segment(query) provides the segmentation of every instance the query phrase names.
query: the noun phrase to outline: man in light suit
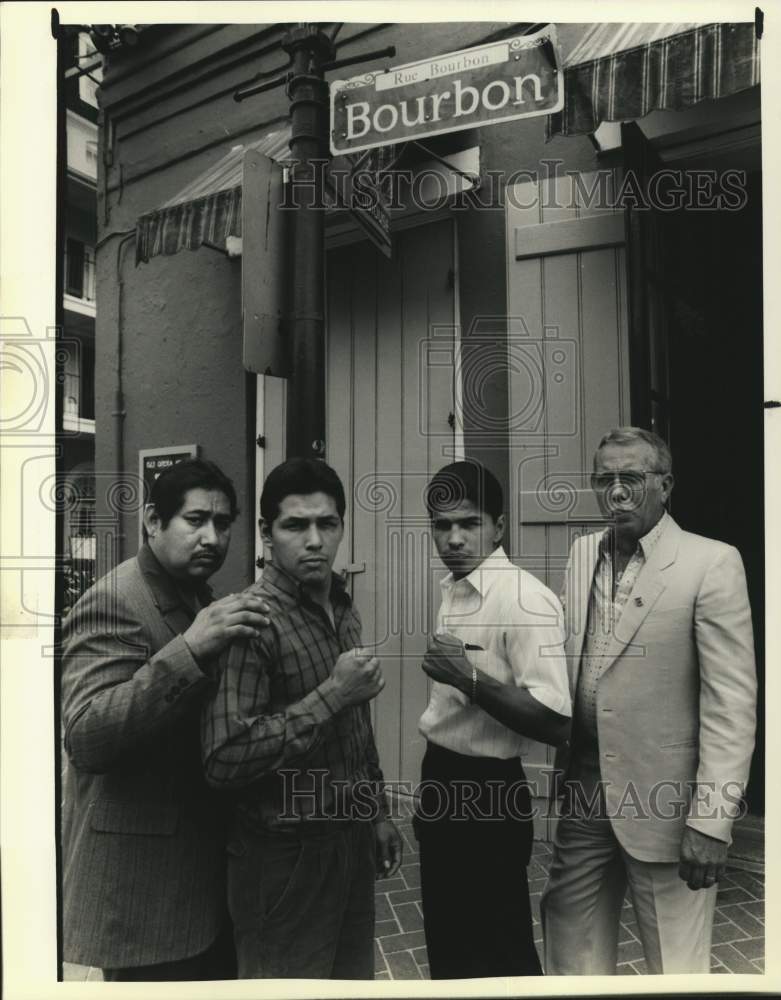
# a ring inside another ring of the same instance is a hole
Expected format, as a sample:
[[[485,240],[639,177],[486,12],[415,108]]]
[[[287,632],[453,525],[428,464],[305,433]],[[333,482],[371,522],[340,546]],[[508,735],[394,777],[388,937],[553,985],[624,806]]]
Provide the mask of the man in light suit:
[[[138,554],[98,581],[78,602],[65,622],[62,674],[62,715],[65,747],[69,760],[63,793],[63,920],[65,961],[102,967],[107,980],[187,980],[233,978],[235,966],[225,895],[224,804],[205,786],[200,765],[199,715],[202,703],[213,687],[213,660],[232,639],[253,635],[268,622],[266,605],[251,594],[232,595],[213,603],[206,580],[223,564],[237,507],[233,484],[213,463],[193,460],[177,464],[157,479],[144,514],[145,542]]]
[[[556,832],[550,878],[541,905],[547,974],[613,974],[616,970],[619,918],[627,884],[631,893],[649,973],[708,973],[717,883],[725,868],[732,822],[739,811],[754,742],[756,686],[751,619],[742,561],[735,547],[683,531],[665,510],[673,485],[670,451],[658,435],[636,428],[618,428],[604,436],[595,455],[592,483],[603,514],[613,522],[606,532],[581,536],[571,548],[564,589],[568,663],[574,707],[571,759],[566,772],[568,797]]]

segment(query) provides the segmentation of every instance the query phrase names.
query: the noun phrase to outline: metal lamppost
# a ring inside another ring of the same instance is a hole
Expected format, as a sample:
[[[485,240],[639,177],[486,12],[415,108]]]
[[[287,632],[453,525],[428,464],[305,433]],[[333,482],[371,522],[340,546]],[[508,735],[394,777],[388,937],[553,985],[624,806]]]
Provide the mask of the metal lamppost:
[[[290,54],[292,66],[288,89],[292,129],[290,147],[294,163],[289,177],[295,206],[293,222],[291,359],[293,375],[288,387],[287,404],[287,449],[289,455],[306,455],[321,458],[325,456],[325,370],[324,175],[328,152],[329,93],[322,66],[333,60],[334,44],[316,25],[306,24],[289,30],[282,46]]]

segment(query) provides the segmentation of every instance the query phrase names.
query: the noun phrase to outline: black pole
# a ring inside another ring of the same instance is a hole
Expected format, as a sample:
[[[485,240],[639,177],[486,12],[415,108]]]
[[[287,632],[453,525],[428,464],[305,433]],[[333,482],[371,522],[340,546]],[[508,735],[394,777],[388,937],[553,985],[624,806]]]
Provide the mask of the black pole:
[[[294,208],[293,240],[291,360],[293,373],[288,382],[287,401],[287,456],[325,456],[325,323],[324,244],[324,173],[328,152],[328,88],[321,66],[334,58],[334,44],[315,24],[304,24],[288,30],[282,47],[292,56],[288,90],[290,100],[292,132],[290,146],[294,164],[291,174],[291,191]]]

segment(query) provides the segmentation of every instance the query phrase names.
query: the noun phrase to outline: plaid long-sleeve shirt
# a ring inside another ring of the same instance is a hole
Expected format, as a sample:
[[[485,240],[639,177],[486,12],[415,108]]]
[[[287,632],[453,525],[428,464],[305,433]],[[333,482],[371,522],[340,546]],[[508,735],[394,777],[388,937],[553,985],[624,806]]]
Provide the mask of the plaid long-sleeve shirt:
[[[238,810],[255,829],[273,829],[311,819],[375,818],[386,813],[381,771],[372,730],[369,703],[346,706],[331,675],[339,655],[360,645],[362,623],[339,579],[334,575],[331,592],[335,628],[322,607],[310,600],[297,583],[272,565],[268,565],[261,580],[249,588],[269,604],[271,623],[256,640],[233,642],[222,655],[218,691],[204,709],[202,735],[204,765],[207,781],[214,787],[235,789]]]

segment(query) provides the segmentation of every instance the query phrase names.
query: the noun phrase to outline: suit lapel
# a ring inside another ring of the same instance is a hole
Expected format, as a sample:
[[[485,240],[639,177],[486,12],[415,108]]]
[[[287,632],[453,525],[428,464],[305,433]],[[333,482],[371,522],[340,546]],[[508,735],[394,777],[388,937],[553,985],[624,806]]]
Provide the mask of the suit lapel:
[[[162,616],[165,623],[174,636],[179,635],[186,631],[193,622],[194,617],[184,605],[181,604],[176,608],[164,611],[161,609]]]
[[[144,581],[165,624],[173,636],[179,635],[186,631],[192,623],[195,616],[194,611],[189,608],[174,582],[162,568],[148,547],[144,545],[138,553],[138,564]],[[208,603],[209,595],[204,602]]]
[[[599,554],[599,548],[604,532],[595,532],[582,539],[575,551],[571,571],[573,578],[570,583],[570,595],[576,599],[575,616],[575,627],[569,630],[567,657],[569,669],[570,690],[573,699],[577,686],[583,647],[586,636],[591,588]]]
[[[668,521],[663,530],[647,561],[640,570],[621,614],[620,620],[603,659],[601,673],[610,668],[618,657],[624,653],[641,625],[659,598],[666,586],[665,570],[675,562],[681,530],[668,514]]]

